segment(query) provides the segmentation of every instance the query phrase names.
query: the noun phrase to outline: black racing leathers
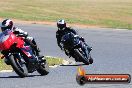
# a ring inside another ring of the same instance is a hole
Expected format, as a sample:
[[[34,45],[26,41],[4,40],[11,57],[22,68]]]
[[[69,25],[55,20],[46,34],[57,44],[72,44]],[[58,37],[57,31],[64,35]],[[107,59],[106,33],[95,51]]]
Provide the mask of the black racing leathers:
[[[64,47],[62,47],[60,43],[61,43],[61,39],[63,35],[67,34],[67,33],[71,33],[72,32],[73,34],[77,35],[77,32],[73,29],[69,27],[64,28],[63,30],[59,30],[56,32],[57,43],[59,47],[62,49],[62,48],[64,48]],[[89,51],[89,53],[91,51],[91,47],[90,47],[85,43],[85,41],[83,37],[80,37],[80,39],[82,42],[84,42],[85,45],[86,45]],[[82,46],[82,44],[79,45],[83,49],[83,51],[85,51],[85,48]],[[66,54],[67,56],[67,52],[65,51]],[[65,50],[65,49],[64,49]]]
[[[57,43],[60,48],[62,48],[61,44],[60,46],[62,36],[68,33],[72,33],[71,32],[76,35],[77,33],[75,30],[69,27],[66,27],[62,30],[58,30],[56,33]]]

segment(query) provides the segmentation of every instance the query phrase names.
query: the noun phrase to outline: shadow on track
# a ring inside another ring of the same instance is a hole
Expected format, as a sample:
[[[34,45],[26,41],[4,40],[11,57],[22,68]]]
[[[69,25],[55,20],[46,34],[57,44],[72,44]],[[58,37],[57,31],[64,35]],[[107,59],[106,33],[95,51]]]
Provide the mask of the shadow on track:
[[[7,77],[0,77],[1,78],[21,78],[18,76],[9,76]]]
[[[85,64],[71,64],[67,65],[59,65],[62,66],[78,66],[87,65]]]
[[[22,78],[18,76],[9,76],[7,77],[0,77],[1,78]],[[26,77],[25,78],[31,77],[40,76],[42,75],[30,75]]]

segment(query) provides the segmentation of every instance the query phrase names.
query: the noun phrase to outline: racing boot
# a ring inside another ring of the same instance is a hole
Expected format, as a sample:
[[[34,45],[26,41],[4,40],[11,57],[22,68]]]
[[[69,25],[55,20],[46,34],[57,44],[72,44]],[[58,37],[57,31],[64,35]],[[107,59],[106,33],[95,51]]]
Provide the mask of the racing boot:
[[[92,50],[92,46],[91,48],[88,44],[87,45],[84,38],[82,37],[80,37],[80,40],[86,45],[89,52]]]
[[[87,49],[89,52],[89,54],[92,49],[93,48],[88,45],[89,44],[84,43],[87,47]]]
[[[87,48],[89,52],[92,50],[92,47],[87,46],[89,47]]]
[[[40,53],[39,55],[40,51],[40,50],[37,46],[36,44],[34,47],[35,53],[36,51],[36,56],[40,56]]]

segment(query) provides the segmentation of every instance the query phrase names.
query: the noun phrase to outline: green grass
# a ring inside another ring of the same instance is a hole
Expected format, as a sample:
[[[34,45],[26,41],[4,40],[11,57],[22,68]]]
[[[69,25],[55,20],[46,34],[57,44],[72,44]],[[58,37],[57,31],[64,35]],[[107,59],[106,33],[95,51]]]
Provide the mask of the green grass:
[[[22,20],[41,21],[55,21],[62,18],[66,20],[66,21],[70,23],[81,24],[97,26],[104,27],[121,28],[132,29],[132,0],[31,0],[29,1],[25,0],[19,1],[21,0],[0,0],[0,7],[1,5],[0,12],[0,17],[3,18],[9,18],[13,19],[13,18]]]
[[[0,71],[3,70],[12,70],[11,66],[5,64],[3,59],[0,59]]]
[[[54,57],[46,57],[47,63],[48,61],[49,66],[59,65],[62,64],[63,60],[62,58]]]
[[[46,57],[47,63],[48,61],[49,66],[59,65],[62,64],[63,59],[62,58],[52,57]],[[0,71],[3,70],[12,70],[12,67],[9,65],[7,65],[5,64],[3,59],[0,59]]]

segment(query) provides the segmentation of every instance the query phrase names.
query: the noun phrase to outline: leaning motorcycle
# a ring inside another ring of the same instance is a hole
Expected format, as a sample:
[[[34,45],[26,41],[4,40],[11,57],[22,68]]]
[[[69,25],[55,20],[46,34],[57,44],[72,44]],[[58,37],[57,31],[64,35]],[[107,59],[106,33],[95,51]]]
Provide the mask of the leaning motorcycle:
[[[92,58],[89,50],[87,44],[81,41],[79,36],[72,33],[68,33],[64,35],[63,35],[61,40],[61,44],[67,54],[73,56],[71,57],[75,58],[75,61],[78,62],[83,62],[83,63],[88,65],[93,63],[93,59]]]
[[[32,48],[23,41],[25,40],[21,37],[18,37],[14,34],[13,33],[11,30],[7,30],[3,32],[0,35],[0,50],[3,55],[2,59],[3,58],[5,58],[5,62],[7,65],[11,65],[13,69],[19,76],[23,78],[24,77],[28,76],[28,73],[34,73],[32,72],[36,71],[42,75],[47,75],[49,72],[49,68],[47,63],[46,60],[41,57],[38,57],[34,54],[33,53]],[[39,61],[40,59],[41,61],[41,62]]]

